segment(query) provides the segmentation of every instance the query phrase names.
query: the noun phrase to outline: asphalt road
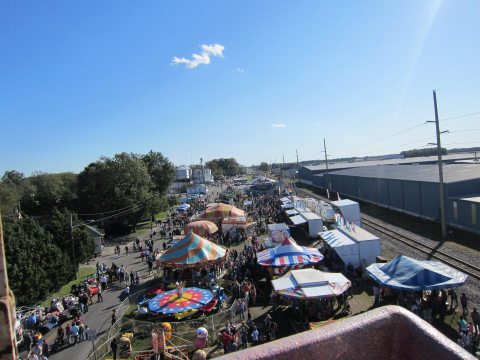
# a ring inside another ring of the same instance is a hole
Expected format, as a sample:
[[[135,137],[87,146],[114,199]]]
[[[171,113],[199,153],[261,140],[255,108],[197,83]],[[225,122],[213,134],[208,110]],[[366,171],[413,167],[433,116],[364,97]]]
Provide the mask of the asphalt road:
[[[115,284],[102,294],[104,301],[100,303],[96,303],[96,296],[94,296],[94,304],[89,307],[89,311],[83,315],[84,322],[91,329],[96,330],[98,336],[100,336],[109,330],[111,323],[111,319],[112,309],[116,309],[123,299],[122,294],[125,288]],[[140,272],[141,282],[149,279],[147,263],[141,261],[140,252],[131,253],[127,256],[124,254],[124,245],[123,243],[121,255],[113,255],[114,247],[105,247],[103,255],[89,264],[95,266],[96,260],[100,263],[105,263],[109,268],[113,262],[119,266],[123,265],[129,273],[131,270]],[[67,347],[49,357],[49,359],[58,360],[66,359],[73,360],[85,360],[92,349],[92,342],[88,341],[84,341],[76,345]],[[154,240],[154,248],[161,248],[164,240]],[[132,287],[129,293],[133,293],[141,289],[141,285]],[[137,237],[142,241],[150,236],[148,233]],[[129,243],[130,250],[133,243]]]

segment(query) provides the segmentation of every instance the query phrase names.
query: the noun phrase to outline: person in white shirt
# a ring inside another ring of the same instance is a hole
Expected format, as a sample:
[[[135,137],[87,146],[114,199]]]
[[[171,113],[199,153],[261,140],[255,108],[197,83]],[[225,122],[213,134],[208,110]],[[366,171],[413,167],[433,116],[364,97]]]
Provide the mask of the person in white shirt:
[[[254,346],[258,344],[259,342],[259,333],[256,327],[256,325],[253,329],[252,334],[251,333],[253,344]]]

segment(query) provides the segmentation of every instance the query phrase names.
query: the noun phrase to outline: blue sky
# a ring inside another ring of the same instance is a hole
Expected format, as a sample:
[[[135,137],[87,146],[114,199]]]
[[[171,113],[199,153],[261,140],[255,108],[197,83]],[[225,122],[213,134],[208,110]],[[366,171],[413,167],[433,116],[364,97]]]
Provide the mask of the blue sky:
[[[151,149],[162,152],[177,164],[199,163],[199,158],[235,157],[244,165],[268,161],[294,161],[296,148],[301,160],[320,158],[325,137],[330,156],[369,155],[391,153],[424,145],[434,139],[434,126],[426,125],[393,137],[387,136],[433,119],[432,89],[437,89],[440,118],[480,112],[480,21],[480,2],[474,0],[422,1],[414,0],[384,1],[11,1],[0,1],[0,100],[1,142],[0,173],[13,168],[28,174],[34,171],[80,171],[90,162],[122,151],[144,153]],[[480,146],[480,130],[446,134],[441,141],[451,147]],[[480,128],[480,114],[442,122],[442,129],[453,131]],[[186,59],[175,65],[174,58]],[[198,62],[191,62],[195,53]]]

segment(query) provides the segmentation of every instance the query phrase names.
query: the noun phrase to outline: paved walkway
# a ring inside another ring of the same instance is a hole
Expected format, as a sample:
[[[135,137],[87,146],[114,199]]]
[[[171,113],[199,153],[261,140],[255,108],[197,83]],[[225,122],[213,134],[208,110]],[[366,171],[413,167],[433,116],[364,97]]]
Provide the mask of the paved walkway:
[[[123,299],[122,294],[125,288],[115,283],[103,293],[104,302],[96,303],[96,296],[93,297],[94,301],[93,305],[89,306],[89,311],[83,315],[85,324],[91,329],[96,330],[98,337],[110,329],[111,319],[112,309],[116,309]],[[89,264],[95,266],[96,262],[103,263],[110,267],[113,261],[119,266],[123,265],[128,272],[131,270],[140,272],[141,279],[141,283],[150,279],[154,276],[148,274],[148,267],[146,262],[142,262],[140,256],[139,252],[130,253],[127,257],[122,246],[122,254],[118,255],[114,255],[114,246],[104,248],[104,254],[96,259]],[[49,359],[58,360],[66,359],[73,360],[85,360],[92,349],[92,343],[89,341],[84,341],[76,345],[64,348],[60,351],[50,356]],[[167,240],[157,240],[154,241],[154,248],[162,248],[162,243]],[[142,242],[149,237],[149,233],[138,236]],[[132,287],[130,291],[132,294],[140,289],[142,285]],[[133,244],[129,244],[130,250]]]

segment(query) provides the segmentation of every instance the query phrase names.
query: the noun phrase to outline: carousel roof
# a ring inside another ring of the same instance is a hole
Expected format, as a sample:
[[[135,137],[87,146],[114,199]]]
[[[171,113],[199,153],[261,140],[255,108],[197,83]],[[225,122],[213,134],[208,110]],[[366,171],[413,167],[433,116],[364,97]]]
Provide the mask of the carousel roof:
[[[164,252],[157,260],[159,264],[175,267],[198,267],[219,261],[226,256],[226,249],[221,246],[209,241],[190,231],[186,236],[172,247]]]
[[[214,205],[207,208],[200,217],[204,219],[211,219],[209,220],[215,219],[232,218],[245,216],[245,212],[231,205],[220,203]]]
[[[196,234],[202,236],[209,235],[213,234],[218,231],[218,228],[216,224],[210,221],[205,220],[201,220],[199,221],[195,221],[188,224],[186,226],[184,229],[184,233],[186,234],[191,231],[192,231]]]
[[[322,260],[324,256],[315,248],[299,246],[292,237],[285,237],[282,243],[274,248],[264,250],[257,254],[257,263],[264,266],[291,266],[303,264],[311,264],[316,263]]]

